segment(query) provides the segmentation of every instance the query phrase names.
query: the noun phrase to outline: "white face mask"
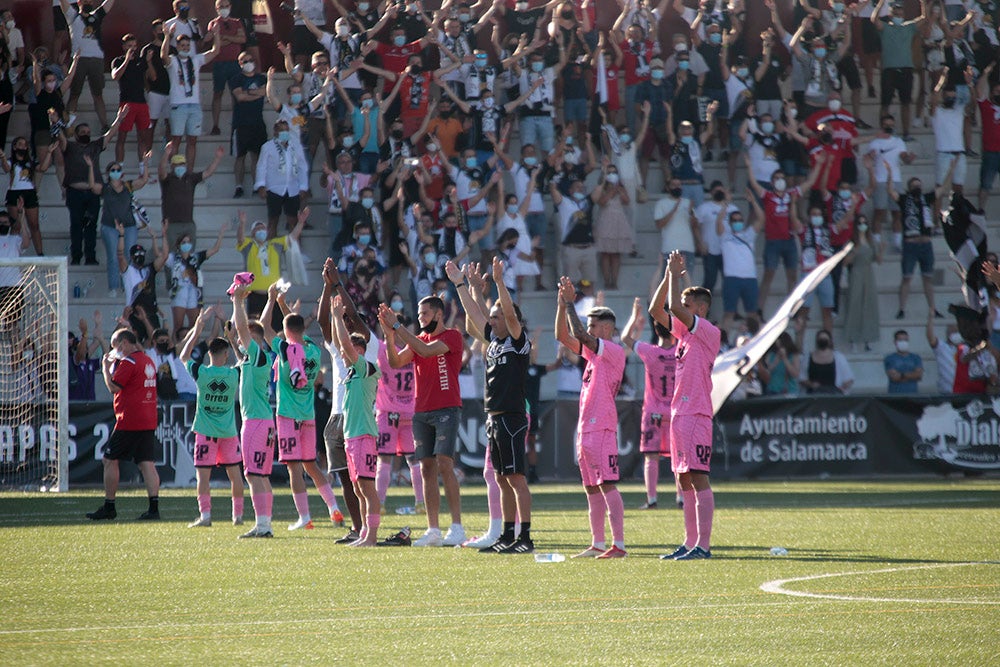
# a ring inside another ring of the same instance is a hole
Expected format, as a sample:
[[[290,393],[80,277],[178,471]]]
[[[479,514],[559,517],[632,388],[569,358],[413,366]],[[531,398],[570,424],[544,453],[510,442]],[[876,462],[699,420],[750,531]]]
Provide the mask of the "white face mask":
[[[249,74],[253,72],[255,68],[255,64],[252,62],[247,62],[242,65],[243,72]]]
[[[909,349],[909,340],[898,340],[895,344],[897,351],[902,352],[907,352]]]
[[[963,340],[961,334],[957,332],[953,332],[948,335],[948,339],[951,344],[956,346],[960,344]]]
[[[785,179],[779,178],[774,181],[774,187],[776,191],[781,192],[786,189],[787,184]]]
[[[224,19],[229,17],[231,12],[231,8],[220,8],[218,11],[218,15],[222,18]]]
[[[350,27],[345,25],[337,26],[337,33],[339,37],[346,37],[350,35]]]
[[[833,99],[828,101],[828,108],[834,112],[838,112],[842,107],[842,102],[837,99]]]

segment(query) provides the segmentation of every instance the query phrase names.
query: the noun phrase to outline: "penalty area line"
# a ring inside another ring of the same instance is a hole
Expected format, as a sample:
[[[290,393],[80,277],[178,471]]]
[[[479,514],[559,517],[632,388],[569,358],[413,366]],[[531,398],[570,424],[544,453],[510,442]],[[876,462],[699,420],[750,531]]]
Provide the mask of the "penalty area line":
[[[936,603],[954,605],[1000,605],[999,601],[937,599],[891,598],[858,596],[808,592],[786,588],[787,584],[831,578],[885,574],[910,571],[973,566],[978,565],[997,565],[998,561],[979,561],[975,562],[948,563],[906,566],[878,569],[876,570],[829,573],[769,581],[762,584],[759,588],[764,592],[795,597],[859,602],[932,604]]]

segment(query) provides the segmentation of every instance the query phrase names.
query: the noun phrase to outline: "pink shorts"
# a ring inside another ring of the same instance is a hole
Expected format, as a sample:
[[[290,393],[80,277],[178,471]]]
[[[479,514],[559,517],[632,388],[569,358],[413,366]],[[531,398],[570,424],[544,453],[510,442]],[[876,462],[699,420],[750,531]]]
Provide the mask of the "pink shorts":
[[[670,427],[670,449],[672,461],[672,469],[674,473],[697,472],[707,474],[710,470],[712,450],[712,418],[705,415],[678,415],[673,417]]]
[[[377,426],[379,434],[377,444],[377,453],[381,456],[406,455],[413,454],[415,449],[412,426],[412,416],[399,413],[380,411],[376,413]]]
[[[376,475],[376,469],[378,458],[376,451],[376,437],[372,435],[364,435],[345,439],[345,447],[347,455],[350,478],[353,482],[360,478],[367,479],[374,479]]]
[[[670,433],[670,413],[644,413],[642,419],[642,428],[640,440],[640,453],[658,453],[670,457],[669,437]]]
[[[615,482],[619,481],[617,431],[604,430],[577,434],[577,452],[583,484],[587,486],[596,486],[604,483]]]
[[[227,466],[241,463],[240,442],[239,437],[235,436],[227,438],[213,438],[196,433],[194,455],[194,466],[199,467],[212,467],[216,465]]]
[[[246,475],[270,476],[273,467],[275,436],[274,422],[269,419],[248,419],[243,422],[241,436],[242,440],[244,471]]]
[[[277,416],[276,421],[279,452],[278,461],[283,462],[302,462],[315,461],[317,456],[316,447],[316,432],[314,420],[298,421],[285,417]]]

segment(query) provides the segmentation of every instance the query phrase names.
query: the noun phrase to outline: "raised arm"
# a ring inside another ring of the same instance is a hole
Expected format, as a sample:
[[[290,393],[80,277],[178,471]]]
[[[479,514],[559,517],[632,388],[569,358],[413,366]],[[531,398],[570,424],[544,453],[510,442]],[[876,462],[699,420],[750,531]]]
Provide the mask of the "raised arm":
[[[622,343],[630,350],[634,349],[634,345],[641,334],[644,325],[641,299],[637,296],[633,302],[633,306],[630,318],[626,324],[621,337]]]
[[[686,328],[690,329],[694,321],[694,317],[684,306],[681,299],[681,277],[686,271],[685,259],[679,251],[675,250],[671,254],[667,263],[667,273],[669,285],[669,302],[670,314],[678,319]]]
[[[514,302],[503,279],[504,264],[498,257],[494,256],[492,270],[494,283],[496,287],[498,295],[498,302],[502,312],[508,332],[512,338],[516,340],[521,337],[523,330],[521,322],[517,316],[514,307]]]
[[[565,313],[570,335],[582,345],[579,349],[581,354],[583,345],[595,352],[598,350],[599,340],[588,332],[586,326],[581,322],[574,305],[576,294],[571,280],[567,277],[563,276],[560,280],[559,294],[560,298],[566,305]]]
[[[469,286],[464,273],[454,262],[449,260],[444,267],[448,278],[455,287],[463,308],[466,314],[465,323],[467,332],[478,339],[485,340],[485,326],[487,322],[487,316],[471,295]]]

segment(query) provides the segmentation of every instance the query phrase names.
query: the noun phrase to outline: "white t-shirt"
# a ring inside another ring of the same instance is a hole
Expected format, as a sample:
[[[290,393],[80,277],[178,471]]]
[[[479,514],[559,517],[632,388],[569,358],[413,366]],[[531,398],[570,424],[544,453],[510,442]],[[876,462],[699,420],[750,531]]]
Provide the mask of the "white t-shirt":
[[[514,255],[523,254],[529,256],[533,255],[530,235],[526,227],[524,219],[519,215],[512,216],[508,213],[504,213],[497,222],[496,233],[497,239],[508,229],[512,228],[518,231],[518,241],[513,251]],[[539,270],[536,262],[524,260],[517,256],[514,266],[514,275],[539,275]]]
[[[939,392],[943,394],[952,394],[954,387],[954,379],[956,371],[956,356],[957,348],[948,341],[938,337],[938,344],[933,349],[937,365],[937,376],[936,385]]]
[[[94,35],[93,31],[88,27],[78,11],[70,7],[66,17],[70,33],[73,53],[79,53],[82,58],[104,58],[104,53],[99,41]]]
[[[716,231],[716,221],[719,211],[723,204],[712,200],[704,202],[695,209],[695,217],[700,227],[702,240],[706,247],[708,253],[714,255],[722,255],[721,241]],[[728,210],[729,213],[739,211],[735,205],[729,205]],[[729,221],[724,221],[727,225]]]
[[[530,179],[534,169],[540,169],[541,165],[537,165],[530,171],[519,162],[515,162],[510,171],[514,181],[515,193],[521,203],[527,193]],[[545,209],[541,194],[536,187],[531,196],[531,202],[529,206],[529,213],[544,213]]]
[[[8,33],[8,48],[12,56],[16,54],[16,49],[21,48],[25,46],[21,30],[17,28],[13,28]]]
[[[690,225],[691,211],[691,200],[682,197],[679,201],[671,197],[664,197],[657,202],[654,211],[654,220],[660,220],[668,215],[677,207],[670,222],[660,230],[661,236],[661,252],[665,254],[677,250],[694,253],[695,249],[694,235]]]
[[[938,152],[965,152],[965,147],[963,131],[964,115],[964,108],[957,106],[948,110],[942,106],[937,107],[932,118],[932,125],[935,137],[935,147]]]
[[[21,236],[10,232],[8,235],[0,236],[0,258],[5,259],[12,259],[21,257],[23,251],[22,246],[22,240]],[[20,269],[16,267],[5,267],[0,269],[0,286],[7,287],[19,284],[21,277]]]
[[[176,16],[164,21],[163,29],[166,34],[172,26],[174,31],[171,40],[171,46],[176,47],[178,38],[182,36],[186,36],[192,39],[192,50],[195,46],[194,38],[196,34],[200,37],[203,36],[203,32],[197,20],[192,17],[185,21]]]
[[[196,53],[192,51],[188,60],[183,59],[178,55],[171,55],[170,65],[166,67],[170,81],[170,93],[169,100],[171,105],[192,104],[200,105],[200,69],[205,63],[205,54]]]
[[[344,410],[344,401],[346,390],[344,382],[348,371],[337,345],[332,342],[324,343],[324,347],[331,356],[332,362],[330,369],[331,395],[332,406],[331,410],[332,414],[342,414]],[[369,338],[364,355],[365,360],[378,367],[379,342],[373,333]]]
[[[723,259],[723,276],[731,278],[757,278],[753,247],[758,233],[753,227],[746,227],[737,234],[733,232],[731,227],[727,224],[726,229],[720,239]]]
[[[742,105],[741,100],[746,96],[750,95],[751,91],[747,84],[736,76],[734,72],[731,72],[730,77],[724,81],[730,113],[732,115]]]
[[[900,183],[902,179],[901,175],[900,160],[902,153],[906,152],[906,144],[899,136],[890,136],[886,138],[877,138],[869,142],[867,152],[875,152],[874,176],[876,183],[885,183],[887,174],[883,161],[888,162],[892,183]]]

